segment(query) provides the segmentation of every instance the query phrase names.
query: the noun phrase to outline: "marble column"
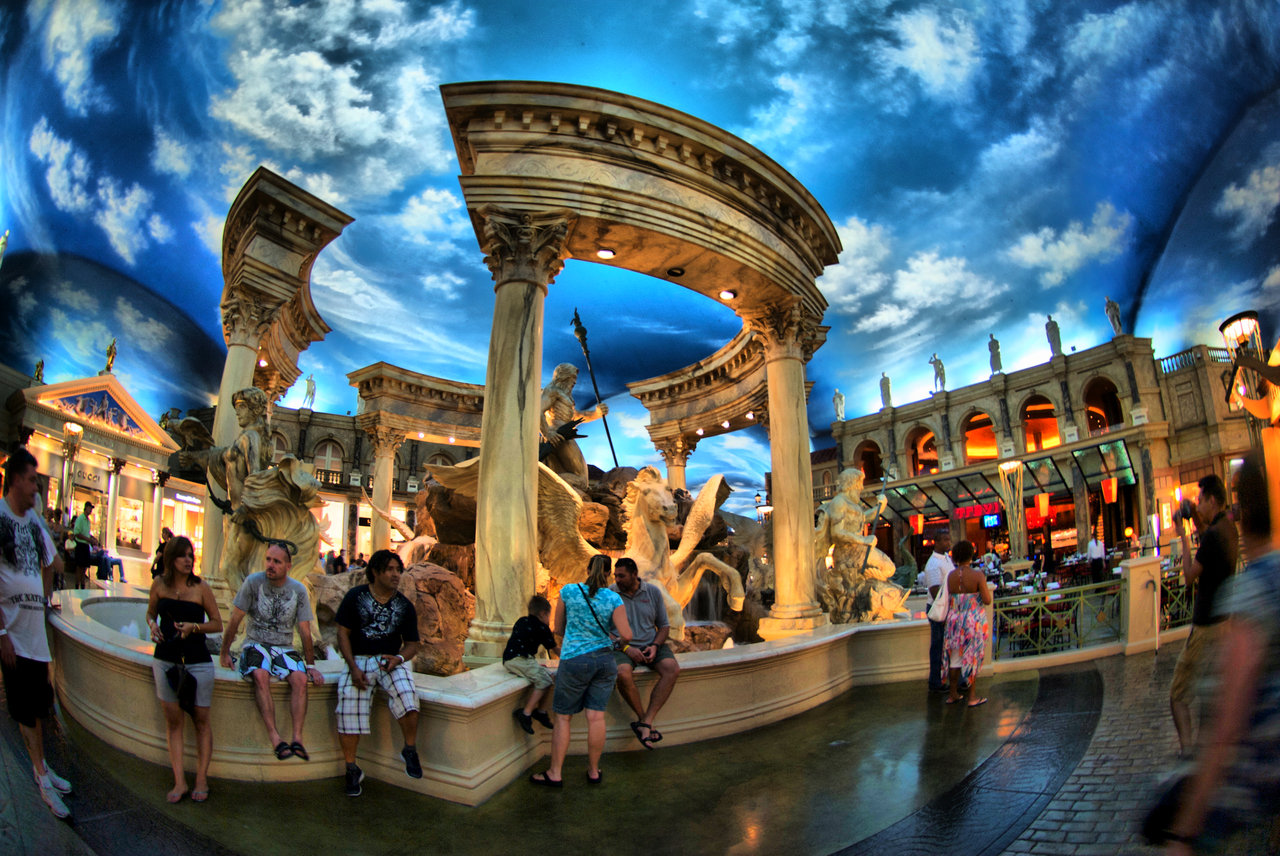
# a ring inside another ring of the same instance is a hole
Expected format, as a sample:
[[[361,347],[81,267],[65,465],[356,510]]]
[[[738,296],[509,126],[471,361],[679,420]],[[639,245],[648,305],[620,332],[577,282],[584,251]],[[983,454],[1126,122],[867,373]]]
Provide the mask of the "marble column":
[[[215,411],[212,435],[217,446],[229,446],[240,433],[234,408],[231,404],[233,393],[252,385],[261,339],[270,321],[270,309],[259,296],[240,289],[229,289],[224,293],[221,307],[225,339],[228,349],[218,395],[218,405]],[[221,595],[226,587],[221,573],[221,555],[225,532],[225,516],[210,498],[215,494],[224,499],[223,492],[211,481],[208,485],[203,514],[204,528],[202,553],[200,557],[200,573]]]
[[[108,495],[107,510],[107,517],[103,539],[103,548],[107,553],[115,554],[118,546],[117,531],[118,497],[121,472],[126,462],[125,459],[112,457],[110,460],[107,491]]]
[[[687,490],[686,469],[688,459],[696,447],[696,442],[689,442],[682,437],[678,437],[673,439],[664,441],[656,446],[657,450],[663,458],[667,468],[667,485],[672,490],[683,489]]]
[[[161,531],[163,527],[163,488],[170,476],[168,472],[158,471],[153,482],[151,531],[149,541],[144,541],[143,546],[144,550],[152,544],[160,541]]]
[[[743,318],[747,326],[762,340],[765,351],[772,473],[772,501],[773,555],[775,571],[775,602],[768,617],[761,620],[759,631],[762,638],[771,639],[800,633],[828,623],[816,597],[816,570],[813,559],[814,512],[805,387],[805,351],[816,323],[796,304],[788,308],[779,308]]]
[[[395,454],[406,438],[404,432],[384,426],[375,426],[368,431],[373,443],[374,463],[372,494],[371,498],[376,506],[390,512],[394,482],[394,470]],[[374,512],[371,521],[371,551],[390,548],[390,524],[380,515]]]
[[[58,501],[59,513],[62,514],[71,507],[74,501],[74,487],[75,465],[83,434],[83,429],[73,423],[67,423],[67,426],[73,426],[77,430],[72,430],[68,427],[64,427],[62,455],[63,459]]]
[[[495,283],[495,302],[488,358],[478,479],[476,538],[476,612],[464,650],[472,663],[499,659],[513,623],[526,612],[527,599],[534,592],[538,559],[536,516],[537,459],[544,303],[548,286],[562,268],[572,215],[567,212],[513,212],[486,206],[478,211],[482,224],[482,246]]]

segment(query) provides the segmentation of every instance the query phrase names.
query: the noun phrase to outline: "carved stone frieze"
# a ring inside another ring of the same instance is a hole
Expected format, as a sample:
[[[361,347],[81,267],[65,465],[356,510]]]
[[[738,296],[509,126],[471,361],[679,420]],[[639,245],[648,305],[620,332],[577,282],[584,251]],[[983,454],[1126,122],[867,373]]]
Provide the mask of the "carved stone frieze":
[[[478,212],[483,219],[483,249],[486,254],[485,261],[497,286],[514,281],[533,283],[546,288],[562,268],[567,255],[566,242],[573,219],[572,213],[567,211],[529,212],[509,211],[487,205]]]

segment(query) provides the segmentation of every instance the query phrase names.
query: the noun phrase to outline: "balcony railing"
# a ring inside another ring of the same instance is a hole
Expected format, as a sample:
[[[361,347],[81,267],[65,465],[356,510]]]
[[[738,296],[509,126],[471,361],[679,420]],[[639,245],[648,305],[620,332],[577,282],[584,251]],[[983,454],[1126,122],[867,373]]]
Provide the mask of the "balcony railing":
[[[1121,611],[1121,582],[1117,580],[1083,586],[993,598],[993,658],[1003,660],[1078,649],[1119,641],[1125,636]]]
[[[1197,346],[1160,359],[1159,364],[1161,373],[1167,375],[1177,371],[1211,363],[1231,363],[1230,355],[1226,348],[1205,347]]]
[[[342,471],[315,469],[315,478],[323,485],[332,486],[341,486],[345,484]]]

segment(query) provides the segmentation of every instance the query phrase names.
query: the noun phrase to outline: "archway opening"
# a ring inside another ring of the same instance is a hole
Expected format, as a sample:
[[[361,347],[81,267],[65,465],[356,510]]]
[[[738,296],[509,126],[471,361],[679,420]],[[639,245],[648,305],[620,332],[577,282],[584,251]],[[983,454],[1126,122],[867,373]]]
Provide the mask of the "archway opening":
[[[1025,444],[1027,452],[1038,451],[1056,447],[1061,444],[1054,406],[1050,400],[1043,396],[1033,396],[1027,400],[1022,409],[1021,418],[1024,428]]]
[[[964,437],[964,456],[966,464],[998,459],[999,454],[998,443],[994,430],[993,422],[988,414],[978,411],[967,417],[962,424],[961,431]]]
[[[939,460],[935,434],[927,428],[918,426],[909,432],[906,439],[906,451],[912,476],[925,475],[938,472]]]
[[[883,479],[884,471],[881,450],[876,442],[869,440],[865,440],[856,447],[854,454],[855,465],[864,473],[864,484]]]
[[[1123,426],[1124,418],[1117,388],[1114,383],[1104,377],[1094,379],[1087,384],[1084,391],[1084,402],[1086,410],[1087,429],[1089,436],[1099,435]]]

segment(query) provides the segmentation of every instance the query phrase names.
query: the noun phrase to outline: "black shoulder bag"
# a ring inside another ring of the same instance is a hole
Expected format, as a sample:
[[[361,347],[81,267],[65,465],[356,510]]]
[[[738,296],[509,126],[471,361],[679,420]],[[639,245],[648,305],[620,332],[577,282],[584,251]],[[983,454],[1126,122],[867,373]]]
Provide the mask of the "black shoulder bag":
[[[591,598],[587,594],[581,583],[577,585],[583,594],[584,601],[588,606],[598,626],[601,630],[612,642],[612,646],[613,650],[621,650],[614,634],[610,633],[600,620],[591,602]]]

